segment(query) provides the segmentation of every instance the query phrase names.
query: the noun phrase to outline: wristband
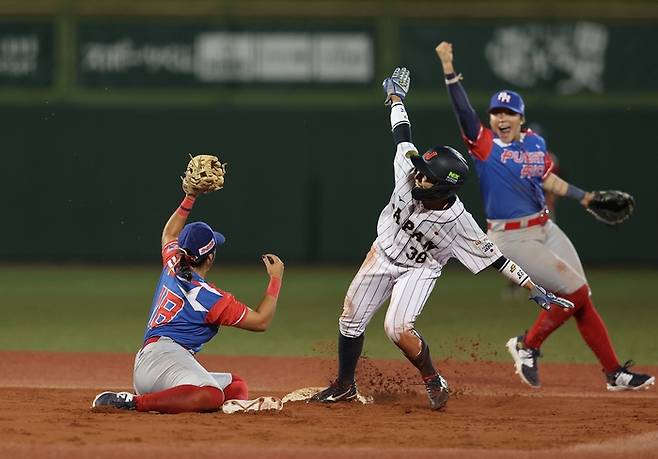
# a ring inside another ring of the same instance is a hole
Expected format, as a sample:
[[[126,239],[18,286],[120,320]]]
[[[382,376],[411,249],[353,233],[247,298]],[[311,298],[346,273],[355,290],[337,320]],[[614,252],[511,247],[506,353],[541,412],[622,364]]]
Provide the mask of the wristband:
[[[582,201],[586,194],[586,192],[579,188],[568,183],[565,195],[565,196],[576,200],[578,201]]]
[[[179,206],[176,210],[176,213],[181,216],[186,218],[189,214],[195,202],[195,197],[186,195]]]
[[[405,108],[402,102],[395,102],[391,107],[390,119],[391,125],[392,130],[396,128],[399,124],[404,124],[411,125]]]
[[[266,294],[275,298],[279,298],[278,297],[282,283],[280,278],[274,277],[270,277],[270,281],[267,288],[266,293]]]
[[[445,84],[453,84],[459,82],[462,78],[463,80],[462,74],[457,74],[453,72],[454,73],[444,75],[445,80]]]
[[[505,277],[521,286],[530,278],[517,264],[512,261],[508,259],[499,270]]]

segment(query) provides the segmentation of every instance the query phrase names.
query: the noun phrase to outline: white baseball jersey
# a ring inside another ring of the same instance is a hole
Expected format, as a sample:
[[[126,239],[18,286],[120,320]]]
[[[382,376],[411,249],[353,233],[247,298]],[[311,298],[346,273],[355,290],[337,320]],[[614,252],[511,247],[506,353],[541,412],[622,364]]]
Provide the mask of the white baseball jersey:
[[[412,329],[444,266],[450,258],[456,258],[475,274],[490,265],[503,254],[487,237],[464,207],[459,198],[446,210],[427,209],[421,202],[413,199],[411,192],[415,185],[414,176],[415,169],[407,154],[418,151],[410,141],[398,144],[394,160],[395,186],[389,203],[381,212],[377,227],[378,236],[372,248],[352,282],[345,297],[343,312],[339,320],[340,333],[347,337],[358,337],[364,332],[370,320],[381,305],[390,297],[391,301],[386,316],[384,326],[387,335],[393,342],[397,342],[402,332]]]
[[[439,273],[450,258],[456,258],[472,272],[477,273],[491,264],[502,255],[495,245],[489,241],[457,196],[452,206],[442,211],[425,208],[421,201],[413,200],[411,193],[414,186],[414,168],[407,155],[418,150],[412,143],[403,142],[398,145],[394,161],[395,185],[389,204],[381,212],[377,227],[378,236],[376,240],[377,247],[386,254],[393,264],[411,267],[427,266]]]

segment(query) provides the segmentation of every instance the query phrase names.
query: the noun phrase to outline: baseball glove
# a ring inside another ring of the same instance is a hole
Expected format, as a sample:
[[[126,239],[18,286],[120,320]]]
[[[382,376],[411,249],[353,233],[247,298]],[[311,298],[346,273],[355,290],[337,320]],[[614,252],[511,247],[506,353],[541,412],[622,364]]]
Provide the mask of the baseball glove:
[[[608,190],[604,191],[597,191],[593,192],[593,197],[589,203],[587,209],[596,219],[608,225],[613,226],[622,223],[630,217],[635,207],[635,202],[633,196],[628,193],[616,190]]]
[[[188,164],[185,174],[182,178],[182,188],[186,194],[198,195],[218,190],[223,189],[226,171],[226,164],[222,164],[216,156],[210,155],[198,155],[193,157],[190,155],[191,159]]]

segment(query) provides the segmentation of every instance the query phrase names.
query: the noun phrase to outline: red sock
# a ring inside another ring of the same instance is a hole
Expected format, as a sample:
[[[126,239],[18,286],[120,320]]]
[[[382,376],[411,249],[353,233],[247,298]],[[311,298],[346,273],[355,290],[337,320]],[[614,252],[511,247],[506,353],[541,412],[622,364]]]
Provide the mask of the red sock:
[[[227,386],[224,390],[225,400],[231,400],[235,399],[238,400],[248,400],[248,387],[246,381],[236,374],[232,372],[232,383]]]
[[[606,373],[611,373],[617,370],[619,366],[619,362],[612,344],[606,327],[588,295],[585,300],[583,306],[573,315],[576,321],[581,335],[587,344],[596,356]]]
[[[161,391],[135,397],[137,411],[156,411],[162,413],[174,414],[186,412],[207,412],[219,410],[224,400],[224,395],[221,389],[210,386],[181,385]]]

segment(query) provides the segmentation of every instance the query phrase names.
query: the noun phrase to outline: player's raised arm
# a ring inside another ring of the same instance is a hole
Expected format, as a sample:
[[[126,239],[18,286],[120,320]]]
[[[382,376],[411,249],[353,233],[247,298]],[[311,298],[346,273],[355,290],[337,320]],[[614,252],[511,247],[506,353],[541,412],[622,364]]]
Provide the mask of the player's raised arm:
[[[462,132],[465,138],[472,142],[477,140],[481,130],[482,125],[475,111],[471,105],[466,93],[461,83],[461,74],[456,74],[453,64],[453,57],[452,44],[444,41],[439,44],[435,50],[442,64],[446,86],[451,102]]]
[[[411,124],[405,107],[403,103],[404,99],[409,91],[411,80],[409,70],[403,67],[397,67],[393,72],[391,77],[385,79],[382,84],[385,95],[386,95],[385,104],[391,107],[390,119],[393,138],[396,145],[406,154],[413,152],[417,153],[417,148],[412,144]]]
[[[220,189],[224,186],[225,167],[216,156],[208,155],[198,155],[191,158],[188,164],[185,175],[182,179],[182,186],[183,190],[186,194],[183,200],[170,217],[164,226],[161,239],[162,247],[178,237],[184,226],[191,211],[196,199],[199,195]]]

